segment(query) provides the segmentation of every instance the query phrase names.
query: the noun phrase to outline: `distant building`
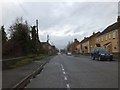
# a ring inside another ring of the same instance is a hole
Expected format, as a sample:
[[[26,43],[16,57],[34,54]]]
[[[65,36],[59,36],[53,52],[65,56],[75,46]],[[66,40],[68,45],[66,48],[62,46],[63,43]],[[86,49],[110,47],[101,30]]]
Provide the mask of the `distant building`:
[[[78,46],[80,42],[76,39],[74,39],[74,42],[70,44],[69,49],[68,51],[72,53],[72,54],[76,54],[78,52],[77,48],[77,44]]]
[[[41,42],[42,48],[43,48],[42,53],[50,55],[52,54],[56,54],[59,50],[53,45],[52,45],[48,42]]]
[[[76,53],[79,54],[80,54],[80,48],[81,50],[80,42],[76,47]]]
[[[104,48],[110,52],[114,54],[119,54],[120,52],[120,41],[119,43],[120,39],[120,23],[119,25],[118,21],[120,17],[118,17],[117,23],[116,21],[114,24],[113,24],[109,26],[98,36],[97,35],[96,41],[100,46]]]

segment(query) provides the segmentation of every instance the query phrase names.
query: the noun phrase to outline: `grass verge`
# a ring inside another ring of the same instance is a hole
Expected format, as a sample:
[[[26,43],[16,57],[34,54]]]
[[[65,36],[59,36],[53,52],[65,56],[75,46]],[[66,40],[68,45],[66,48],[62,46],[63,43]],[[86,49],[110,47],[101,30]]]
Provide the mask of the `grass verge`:
[[[4,66],[3,70],[4,69],[11,69],[19,67],[32,63],[32,62],[38,60],[36,61],[41,60],[42,60],[48,57],[49,56],[42,54],[38,54],[40,55],[34,55],[34,58],[33,56],[31,57],[27,57],[17,60],[12,60],[4,63],[6,64],[3,64]]]

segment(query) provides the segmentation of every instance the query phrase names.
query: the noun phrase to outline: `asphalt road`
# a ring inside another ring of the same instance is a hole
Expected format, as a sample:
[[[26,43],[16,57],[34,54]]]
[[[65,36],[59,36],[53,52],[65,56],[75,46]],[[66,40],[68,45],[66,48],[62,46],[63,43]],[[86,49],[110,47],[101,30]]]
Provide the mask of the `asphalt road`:
[[[36,78],[32,79],[30,83],[25,87],[27,88],[118,88],[118,65],[117,61],[97,61],[91,60],[91,58],[84,56],[77,57],[64,55],[58,55],[56,56],[50,60],[50,62],[45,65],[43,70]]]

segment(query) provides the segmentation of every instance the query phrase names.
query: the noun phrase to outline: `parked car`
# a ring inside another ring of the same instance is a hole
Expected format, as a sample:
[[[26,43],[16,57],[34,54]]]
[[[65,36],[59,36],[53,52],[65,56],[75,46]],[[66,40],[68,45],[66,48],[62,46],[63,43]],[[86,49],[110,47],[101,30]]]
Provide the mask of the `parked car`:
[[[94,48],[91,52],[91,56],[93,60],[97,59],[98,60],[113,60],[113,55],[111,53],[104,49],[100,47],[96,47],[98,48]]]

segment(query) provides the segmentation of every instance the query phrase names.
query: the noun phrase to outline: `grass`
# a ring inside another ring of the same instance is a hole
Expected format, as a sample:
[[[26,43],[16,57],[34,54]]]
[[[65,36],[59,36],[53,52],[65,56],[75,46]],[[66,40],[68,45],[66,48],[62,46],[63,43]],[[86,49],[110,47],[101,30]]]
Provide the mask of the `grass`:
[[[47,57],[46,55],[41,54],[37,55],[37,56],[32,59],[34,60],[38,60],[36,61],[41,60]]]
[[[6,69],[11,69],[19,67],[32,63],[32,62],[38,60],[36,61],[41,60],[42,60],[47,57],[49,56],[42,54],[38,54],[40,55],[32,56],[25,56],[27,57],[20,59],[22,60],[12,61],[12,63],[10,62],[11,63],[7,63]]]
[[[18,67],[32,63],[33,60],[29,58],[25,58],[25,59],[17,61],[15,64],[9,66],[9,68],[14,68]]]

